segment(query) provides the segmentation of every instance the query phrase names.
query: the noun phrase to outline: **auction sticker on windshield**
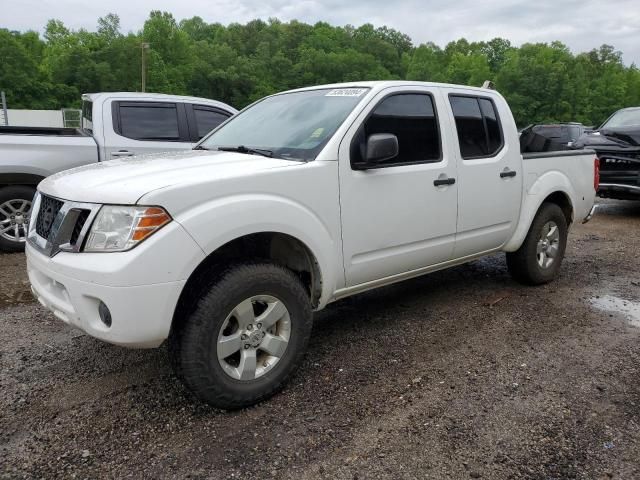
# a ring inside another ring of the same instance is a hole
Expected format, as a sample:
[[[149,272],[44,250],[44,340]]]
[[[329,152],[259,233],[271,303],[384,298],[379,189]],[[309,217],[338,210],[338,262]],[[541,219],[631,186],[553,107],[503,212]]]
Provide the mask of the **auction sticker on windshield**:
[[[330,96],[351,97],[359,97],[368,90],[365,88],[342,88],[340,89],[335,89],[328,92],[325,96]]]

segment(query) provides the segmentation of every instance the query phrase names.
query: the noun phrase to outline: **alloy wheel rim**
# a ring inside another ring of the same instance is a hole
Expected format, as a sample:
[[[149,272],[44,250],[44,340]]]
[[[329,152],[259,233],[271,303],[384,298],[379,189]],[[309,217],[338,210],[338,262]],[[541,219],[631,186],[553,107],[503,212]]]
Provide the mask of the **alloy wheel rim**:
[[[0,204],[0,237],[15,242],[25,242],[26,240],[30,216],[31,206],[31,201],[23,199],[12,199]]]
[[[553,221],[548,221],[541,230],[539,238],[537,243],[536,250],[537,263],[541,268],[546,269],[552,266],[557,258],[560,247],[560,235],[558,225]]]
[[[286,352],[291,334],[291,321],[289,313],[283,302],[275,297],[267,295],[257,295],[246,299],[238,304],[229,314],[224,321],[219,333],[216,345],[216,357],[224,372],[233,379],[243,381],[250,381],[261,377],[275,367]]]

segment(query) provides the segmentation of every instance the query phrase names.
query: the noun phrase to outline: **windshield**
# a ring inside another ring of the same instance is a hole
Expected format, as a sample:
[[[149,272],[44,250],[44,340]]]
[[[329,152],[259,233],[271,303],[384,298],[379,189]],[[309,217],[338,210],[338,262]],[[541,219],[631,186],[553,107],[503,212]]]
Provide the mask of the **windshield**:
[[[367,92],[368,88],[338,88],[301,91],[276,95],[263,100],[234,117],[204,140],[197,148],[209,149],[242,147],[241,151],[248,149],[258,149],[267,151],[275,157],[296,159],[308,161],[314,160],[338,128]]]
[[[601,127],[601,129],[612,128],[627,127],[640,126],[640,107],[639,109],[621,110],[612,115]]]

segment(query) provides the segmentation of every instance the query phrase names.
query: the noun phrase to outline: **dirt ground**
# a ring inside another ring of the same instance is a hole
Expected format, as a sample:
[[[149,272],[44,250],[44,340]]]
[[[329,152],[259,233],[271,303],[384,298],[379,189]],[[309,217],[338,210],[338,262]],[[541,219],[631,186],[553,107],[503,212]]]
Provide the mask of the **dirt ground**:
[[[608,201],[589,224],[573,227],[560,279],[550,285],[534,288],[520,286],[509,279],[502,254],[345,300],[317,314],[309,352],[296,377],[281,394],[255,407],[232,413],[219,412],[190,399],[170,371],[166,350],[129,350],[101,343],[63,324],[35,303],[28,292],[23,254],[0,255],[0,478],[281,478],[285,479],[472,478],[495,479],[640,478],[640,203]]]

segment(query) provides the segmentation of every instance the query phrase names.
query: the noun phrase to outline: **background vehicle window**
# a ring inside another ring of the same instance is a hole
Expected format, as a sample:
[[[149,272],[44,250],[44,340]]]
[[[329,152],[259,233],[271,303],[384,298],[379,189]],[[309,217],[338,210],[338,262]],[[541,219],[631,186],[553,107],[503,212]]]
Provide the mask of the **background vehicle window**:
[[[490,100],[474,97],[451,95],[450,102],[455,119],[461,154],[463,159],[492,156],[502,147],[503,141],[498,117],[493,104]]]
[[[366,146],[366,140],[370,135],[378,133],[390,133],[397,136],[399,147],[399,156],[382,163],[381,166],[404,164],[432,162],[439,161],[441,156],[439,131],[432,98],[427,94],[398,94],[386,98],[376,107],[359,132],[352,147],[351,156],[351,163],[363,163]]]
[[[230,116],[215,110],[194,106],[194,113],[197,127],[198,139],[202,138],[207,134],[226,120]]]
[[[88,132],[89,134],[93,134],[92,115],[93,103],[90,101],[83,101],[82,108],[82,121],[81,128]]]
[[[126,137],[139,140],[160,140],[171,141],[180,140],[177,110],[175,104],[125,104],[121,103],[119,108],[120,120],[120,134]]]
[[[570,130],[569,141],[574,142],[579,138],[581,134],[580,129],[580,127],[574,126],[573,126],[568,129]]]

